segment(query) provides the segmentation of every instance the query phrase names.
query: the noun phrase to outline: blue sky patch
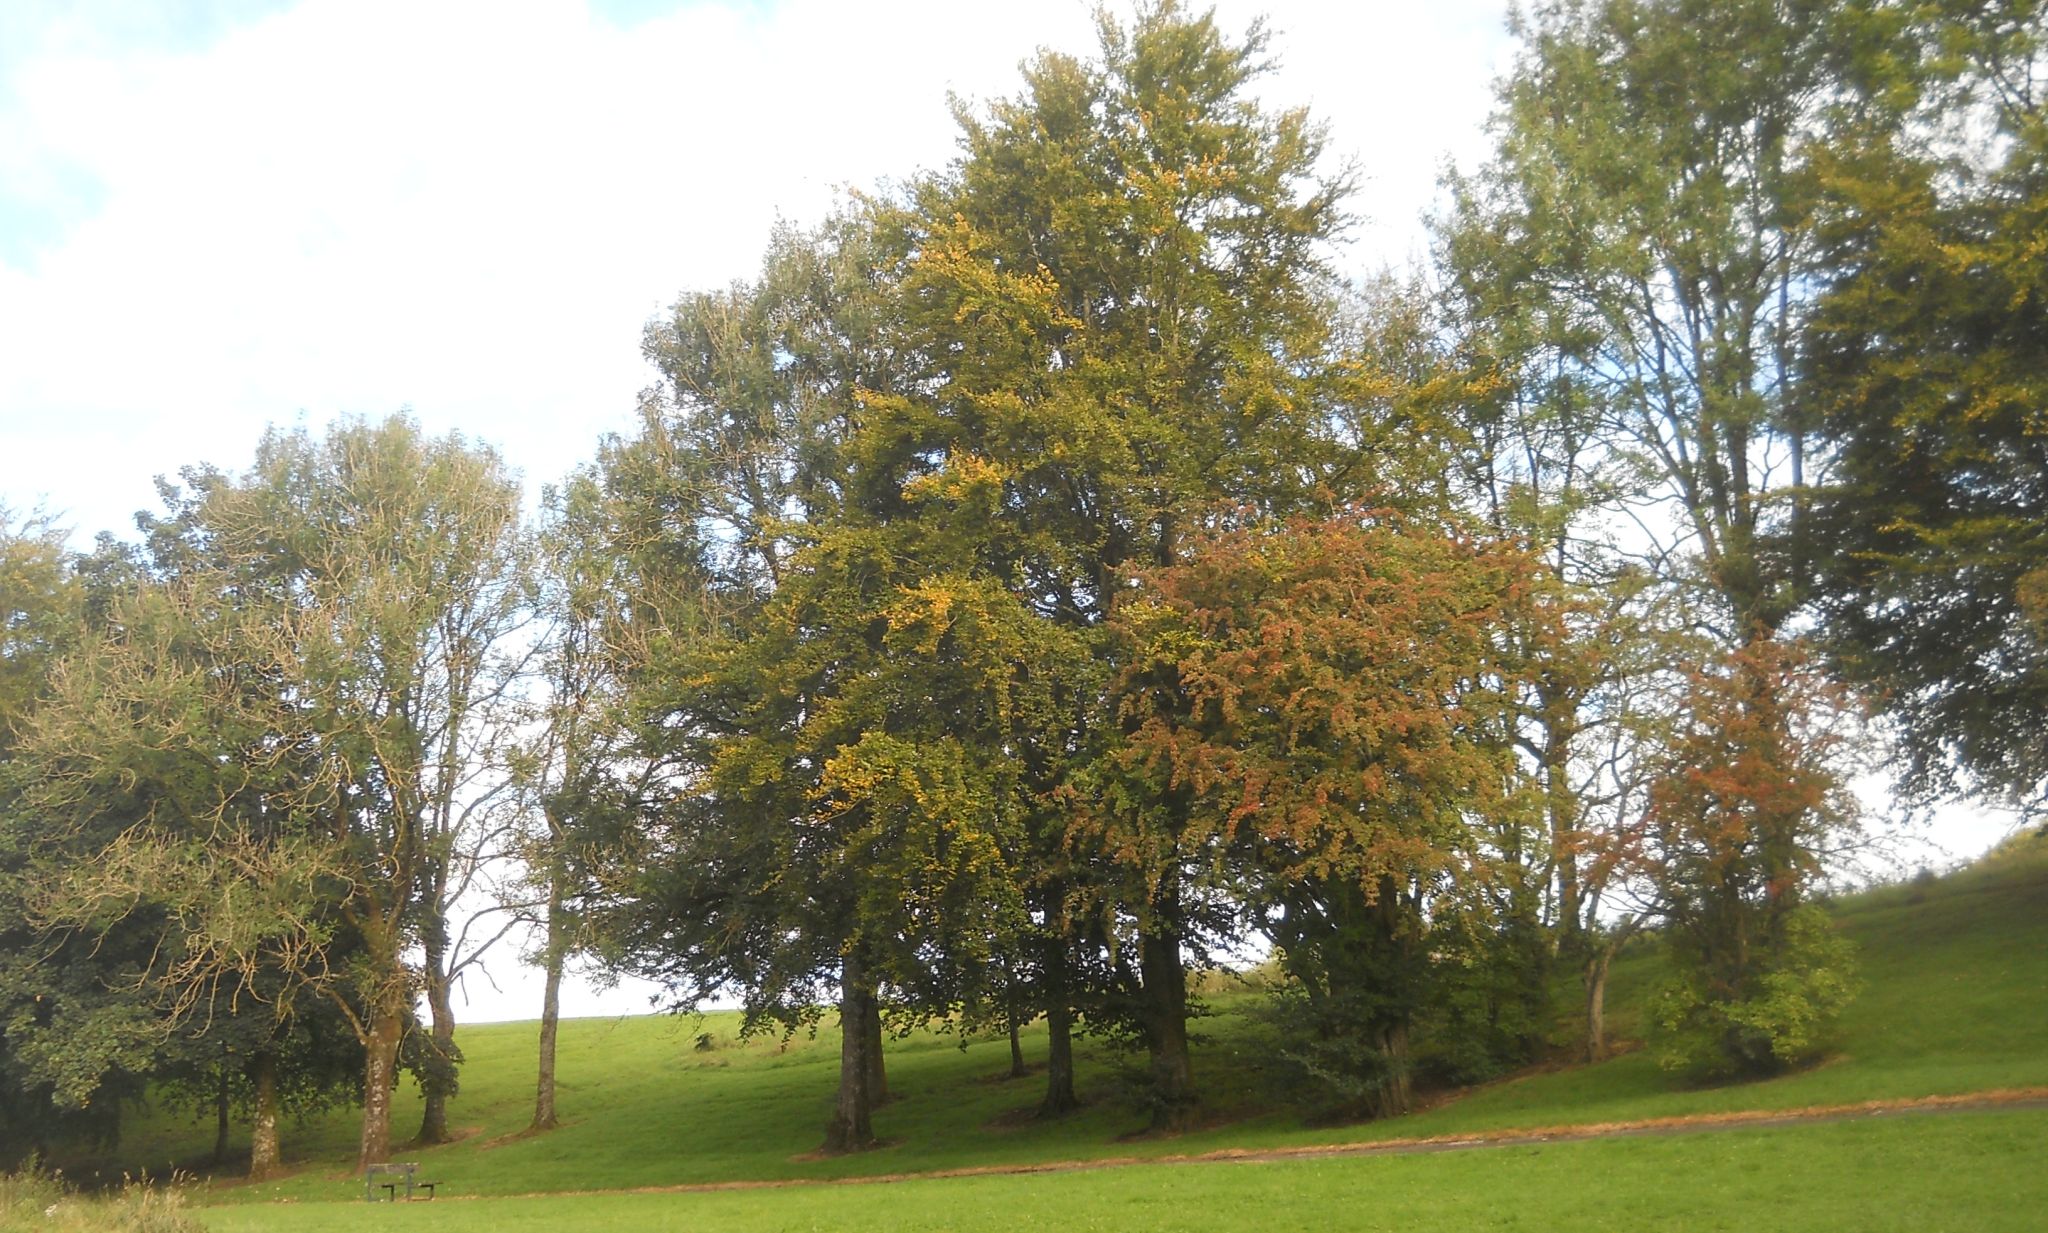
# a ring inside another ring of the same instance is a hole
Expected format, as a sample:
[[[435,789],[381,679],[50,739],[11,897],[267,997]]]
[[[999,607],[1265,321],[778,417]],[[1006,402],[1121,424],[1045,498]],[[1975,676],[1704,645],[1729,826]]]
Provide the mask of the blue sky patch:
[[[32,269],[37,255],[57,246],[74,228],[93,217],[105,204],[106,188],[95,176],[79,165],[45,159],[35,167],[33,185],[21,181],[26,177],[0,178],[0,263],[25,272]]]
[[[688,8],[705,6],[702,0],[588,0],[588,10],[593,18],[620,29],[630,29],[647,21]],[[773,0],[738,0],[717,6],[743,10],[754,16],[764,15],[775,6]]]

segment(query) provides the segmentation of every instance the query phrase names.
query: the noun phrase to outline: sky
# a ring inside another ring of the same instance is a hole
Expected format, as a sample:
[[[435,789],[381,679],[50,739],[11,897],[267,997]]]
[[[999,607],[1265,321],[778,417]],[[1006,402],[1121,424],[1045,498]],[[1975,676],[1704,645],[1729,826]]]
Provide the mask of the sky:
[[[843,193],[946,164],[956,151],[947,95],[985,101],[1015,92],[1019,63],[1041,48],[1087,54],[1094,45],[1091,5],[1077,0],[784,0],[683,3],[664,0],[7,0],[0,4],[0,504],[55,513],[82,547],[97,532],[132,533],[134,511],[154,507],[152,480],[194,463],[243,467],[264,427],[410,409],[431,432],[455,430],[497,446],[534,490],[591,456],[602,433],[624,430],[651,372],[639,352],[644,325],[683,294],[750,275],[777,220],[817,221]],[[1343,257],[1360,274],[1423,256],[1422,218],[1448,160],[1470,167],[1483,155],[1492,81],[1510,62],[1505,0],[1219,0],[1218,21],[1234,32],[1266,13],[1279,66],[1257,89],[1271,105],[1305,105],[1330,127],[1332,158],[1356,164],[1361,218]],[[530,974],[503,960],[492,965],[498,989],[472,981],[468,1019],[532,1018],[539,1002]],[[645,987],[597,990],[584,980],[565,993],[565,1014],[644,1010]],[[1950,846],[1978,850],[1996,833],[1958,830]]]
[[[1087,52],[1094,44],[1087,4],[912,0],[665,4],[650,0],[308,0],[304,3],[9,0],[0,6],[0,501],[58,512],[80,537],[131,528],[133,511],[153,503],[152,477],[198,461],[243,465],[265,425],[410,408],[431,431],[459,430],[497,445],[536,487],[590,455],[601,432],[622,429],[651,373],[639,354],[643,325],[681,295],[750,274],[777,219],[817,220],[843,191],[945,164],[955,150],[947,92],[985,101],[1016,90],[1018,64],[1040,47]],[[1311,106],[1366,177],[1352,256],[1362,269],[1420,250],[1419,214],[1447,152],[1476,157],[1491,73],[1506,49],[1502,0],[1270,4],[1281,70],[1261,85],[1270,100]],[[1227,29],[1242,29],[1258,10],[1226,2],[1218,14]]]

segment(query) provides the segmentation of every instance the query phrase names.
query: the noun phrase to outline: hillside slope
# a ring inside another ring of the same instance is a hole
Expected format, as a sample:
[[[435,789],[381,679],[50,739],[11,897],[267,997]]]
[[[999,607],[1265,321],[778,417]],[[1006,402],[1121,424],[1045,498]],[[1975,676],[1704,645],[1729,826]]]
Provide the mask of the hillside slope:
[[[456,1195],[490,1195],[915,1172],[1106,1156],[1132,1157],[1668,1117],[2048,1086],[2048,852],[2039,844],[1926,885],[1897,886],[1848,898],[1837,907],[1842,928],[1858,945],[1863,990],[1844,1018],[1833,1055],[1822,1066],[1762,1083],[1692,1088],[1635,1051],[1601,1064],[1545,1071],[1467,1091],[1413,1116],[1375,1124],[1311,1127],[1295,1113],[1262,1108],[1256,1094],[1255,1039],[1242,1012],[1250,995],[1219,997],[1196,1060],[1212,1124],[1177,1139],[1126,1139],[1141,1118],[1113,1097],[1116,1055],[1100,1047],[1084,1050],[1082,1080],[1091,1105],[1072,1118],[1046,1124],[1024,1116],[1039,1096],[1036,1077],[1007,1082],[1004,1042],[919,1032],[888,1046],[892,1102],[876,1116],[886,1149],[850,1158],[814,1157],[836,1081],[837,1047],[830,1029],[817,1039],[736,1041],[733,1015],[576,1020],[563,1024],[560,1053],[562,1128],[543,1136],[520,1135],[532,1108],[533,1024],[466,1027],[460,1039],[468,1058],[451,1118],[464,1137],[453,1145],[405,1153]],[[255,1187],[224,1177],[206,1184],[206,1202],[347,1198],[353,1190],[354,1116],[344,1109],[284,1130],[290,1177]],[[138,1120],[120,1154],[120,1166],[159,1174],[204,1157],[212,1134],[189,1118],[160,1113]],[[1644,951],[1618,965],[1612,996],[1625,1035],[1631,1006],[1655,975],[1656,957]],[[418,1117],[410,1099],[401,1101],[399,1127]],[[1027,1056],[1043,1043],[1027,1036]]]

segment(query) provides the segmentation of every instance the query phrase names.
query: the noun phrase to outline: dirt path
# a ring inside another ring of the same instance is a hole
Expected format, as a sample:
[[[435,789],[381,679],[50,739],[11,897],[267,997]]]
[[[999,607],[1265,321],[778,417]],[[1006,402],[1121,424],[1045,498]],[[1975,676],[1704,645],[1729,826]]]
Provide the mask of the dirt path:
[[[1656,1137],[1775,1126],[1839,1122],[1885,1116],[1947,1114],[1998,1109],[2048,1109],[2048,1086],[1932,1097],[1817,1106],[1783,1110],[1759,1110],[1626,1121],[1475,1132],[1466,1134],[1254,1149],[1220,1149],[1211,1152],[1154,1156],[1126,1156],[1007,1165],[980,1166],[826,1179],[755,1180],[453,1198],[539,1198],[557,1195],[635,1194],[683,1194],[815,1186],[883,1184],[942,1178],[1068,1173],[1153,1165],[1272,1162],[1339,1157],[1422,1154],[1604,1139]]]

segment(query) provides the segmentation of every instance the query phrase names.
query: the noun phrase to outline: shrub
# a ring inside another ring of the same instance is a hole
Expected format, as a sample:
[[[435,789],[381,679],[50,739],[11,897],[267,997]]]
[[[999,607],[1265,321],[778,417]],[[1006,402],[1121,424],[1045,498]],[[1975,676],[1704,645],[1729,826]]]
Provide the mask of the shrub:
[[[1701,967],[1683,967],[1655,996],[1651,1012],[1652,1043],[1661,1065],[1712,1080],[1772,1073],[1813,1059],[1823,1047],[1825,1030],[1855,992],[1851,946],[1836,934],[1824,911],[1809,903],[1786,913],[1778,945],[1755,965],[1748,979],[1735,989],[1710,989]]]

